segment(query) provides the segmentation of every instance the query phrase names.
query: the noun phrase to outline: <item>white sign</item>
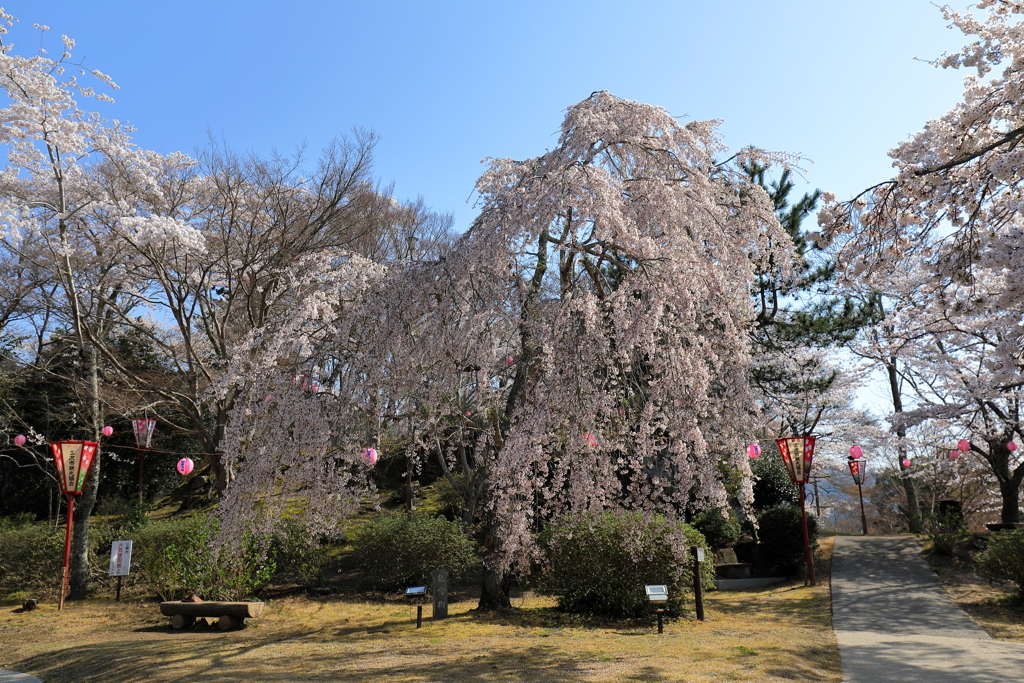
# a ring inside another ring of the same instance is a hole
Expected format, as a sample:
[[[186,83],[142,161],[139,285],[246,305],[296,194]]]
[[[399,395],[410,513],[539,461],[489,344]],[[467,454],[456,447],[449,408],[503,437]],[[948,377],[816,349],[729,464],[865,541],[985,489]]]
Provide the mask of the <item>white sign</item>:
[[[123,540],[112,542],[111,556],[109,570],[109,575],[114,576],[125,576],[129,574],[132,546],[132,540]]]

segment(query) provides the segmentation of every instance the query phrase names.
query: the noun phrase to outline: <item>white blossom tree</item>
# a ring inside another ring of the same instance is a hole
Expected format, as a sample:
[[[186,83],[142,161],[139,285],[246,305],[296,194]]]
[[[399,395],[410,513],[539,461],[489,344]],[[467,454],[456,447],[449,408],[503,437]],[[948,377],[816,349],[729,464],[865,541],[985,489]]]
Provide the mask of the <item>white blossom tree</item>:
[[[748,294],[756,259],[789,242],[765,193],[733,164],[715,161],[723,149],[711,121],[681,125],[662,109],[596,93],[568,110],[556,148],[527,161],[493,160],[478,184],[482,205],[480,216],[449,252],[438,258],[391,264],[376,283],[359,281],[350,269],[338,282],[364,293],[345,302],[336,297],[328,321],[322,308],[303,312],[300,328],[321,334],[317,344],[296,343],[260,358],[264,368],[307,361],[329,378],[319,401],[339,403],[319,428],[332,434],[300,449],[278,449],[276,472],[300,470],[299,459],[322,463],[333,454],[353,460],[362,449],[403,430],[419,452],[434,452],[447,474],[461,470],[469,475],[458,488],[466,498],[481,497],[484,541],[489,550],[481,607],[508,605],[506,572],[535,558],[535,530],[554,516],[618,506],[672,514],[726,503],[719,467],[723,460],[750,481],[742,446],[754,410],[748,383],[748,335],[754,318]],[[243,519],[269,480],[235,480],[224,503],[227,519]],[[276,417],[277,424],[314,426],[304,402],[289,402],[273,410],[296,411],[294,420]],[[263,419],[253,418],[228,443],[238,457],[257,457],[244,433]],[[271,394],[259,383],[250,390],[249,406]],[[264,344],[273,329],[254,332],[250,342]],[[254,374],[249,365],[234,372]],[[790,262],[780,251],[776,263]]]

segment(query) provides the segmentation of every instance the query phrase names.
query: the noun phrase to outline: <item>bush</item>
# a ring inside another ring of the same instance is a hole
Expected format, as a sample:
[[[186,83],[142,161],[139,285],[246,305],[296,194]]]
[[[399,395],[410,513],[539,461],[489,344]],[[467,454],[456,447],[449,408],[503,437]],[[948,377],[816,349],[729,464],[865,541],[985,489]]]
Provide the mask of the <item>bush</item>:
[[[219,525],[217,519],[204,515],[149,522],[135,531],[132,558],[133,572],[137,571],[139,581],[145,584],[164,601],[182,597],[193,591],[205,600],[241,600],[252,596],[268,584],[276,569],[275,558],[267,551],[267,544],[250,534],[246,535],[238,552],[232,552],[227,548],[216,548],[215,543]]]
[[[711,548],[717,549],[731,547],[736,543],[741,534],[741,527],[735,513],[730,509],[716,509],[703,512],[694,518],[693,525],[704,537]]]
[[[926,534],[934,551],[947,555],[953,555],[961,545],[967,541],[969,537],[962,515],[954,513],[948,513],[941,516],[935,516],[928,523]]]
[[[764,572],[788,575],[796,573],[805,560],[804,540],[800,508],[784,503],[767,510],[758,515],[759,569]],[[812,545],[816,542],[818,532],[816,520],[812,514],[808,513],[807,518],[809,539]]]
[[[0,528],[0,595],[8,595],[15,592],[45,593],[50,594],[58,591],[63,569],[63,557],[65,530],[45,525],[5,525]]]
[[[978,573],[989,580],[1010,582],[1016,585],[1018,596],[1024,598],[1024,529],[1018,529],[1011,532],[999,532],[989,543],[986,549],[978,555],[976,563]]]
[[[649,516],[634,512],[607,512],[567,517],[553,524],[544,534],[550,586],[563,589],[558,604],[562,610],[622,618],[635,618],[649,614],[652,607],[643,587],[650,584],[667,584],[670,598],[664,609],[669,616],[679,616],[682,612],[684,594],[692,589],[692,561],[688,548],[698,545],[710,551],[701,533],[689,525],[660,516]],[[702,578],[705,585],[712,585],[715,570],[709,554],[703,566]]]
[[[464,533],[460,523],[420,513],[413,512],[383,514],[366,523],[359,531],[353,542],[354,560],[367,579],[387,590],[399,589],[412,585],[428,583],[431,571],[442,568],[448,570],[450,582],[458,581],[479,563],[473,541]]]
[[[320,581],[330,559],[329,550],[321,544],[320,539],[309,531],[306,525],[298,521],[286,519],[278,524],[277,532],[270,545],[269,555],[275,560],[278,571],[274,578],[278,581],[287,580],[307,586]]]

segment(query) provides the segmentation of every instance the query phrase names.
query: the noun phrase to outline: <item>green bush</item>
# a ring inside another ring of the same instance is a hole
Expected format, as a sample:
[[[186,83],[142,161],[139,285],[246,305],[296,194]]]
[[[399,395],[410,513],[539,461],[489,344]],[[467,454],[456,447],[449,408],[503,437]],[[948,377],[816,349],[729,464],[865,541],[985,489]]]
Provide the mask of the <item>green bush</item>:
[[[308,586],[320,581],[330,560],[329,549],[322,545],[319,538],[310,532],[305,524],[294,520],[286,519],[279,523],[275,535],[270,544],[269,554],[276,561],[277,571],[274,577],[275,581],[289,581]]]
[[[215,547],[219,521],[207,515],[196,515],[191,517],[154,521],[144,525],[133,532],[133,572],[138,572],[138,579],[164,601],[182,597],[193,591],[205,600],[241,600],[252,596],[268,584],[276,569],[276,559],[267,551],[266,544],[251,534],[246,535],[238,552]]]
[[[976,565],[978,573],[989,580],[1010,582],[1016,585],[1018,596],[1024,598],[1024,529],[1017,529],[1011,532],[999,532],[989,543],[986,549],[977,556]]]
[[[662,517],[620,511],[567,517],[554,523],[542,537],[547,552],[548,584],[563,591],[558,604],[562,610],[623,618],[636,618],[650,613],[652,607],[643,587],[650,584],[667,584],[670,598],[664,609],[669,616],[680,616],[685,594],[692,590],[693,576],[689,548],[698,545],[710,551],[701,533],[687,524]],[[714,567],[709,554],[703,565],[702,583],[710,587],[714,578]],[[680,553],[680,539],[686,553]]]
[[[799,487],[790,480],[787,470],[780,454],[774,449],[766,449],[763,456],[753,461],[751,471],[754,476],[753,491],[754,496],[753,507],[757,510],[765,510],[786,503],[797,505],[799,501]]]
[[[427,583],[433,569],[448,569],[450,582],[456,582],[479,563],[473,541],[464,533],[460,523],[420,513],[412,512],[383,514],[366,523],[359,531],[353,542],[354,560],[367,579],[387,590],[404,588],[410,585]]]
[[[952,556],[962,544],[966,542],[969,537],[962,515],[954,513],[948,513],[945,515],[933,517],[929,522],[926,529],[926,534],[931,544],[931,548],[936,552]]]
[[[65,536],[65,529],[43,525],[5,525],[0,528],[0,595],[22,592],[49,594],[57,592],[62,574]]]
[[[758,516],[759,568],[763,572],[789,575],[797,572],[805,560],[805,550],[800,508],[784,503],[761,512]],[[813,547],[817,537],[817,523],[813,515],[808,512],[807,517],[809,539]]]
[[[732,509],[720,509],[708,510],[697,515],[694,519],[692,524],[704,537],[711,548],[717,549],[731,547],[736,543],[741,534],[741,525]]]

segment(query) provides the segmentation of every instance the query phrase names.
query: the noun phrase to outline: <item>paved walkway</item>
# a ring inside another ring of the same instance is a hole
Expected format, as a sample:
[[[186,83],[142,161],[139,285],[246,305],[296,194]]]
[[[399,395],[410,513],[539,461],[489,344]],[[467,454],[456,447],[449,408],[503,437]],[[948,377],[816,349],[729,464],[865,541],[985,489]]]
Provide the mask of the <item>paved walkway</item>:
[[[8,670],[0,669],[0,683],[42,683],[41,679],[35,676],[29,675]]]
[[[920,546],[912,536],[836,537],[832,568],[833,623],[840,650],[844,683],[1001,683],[1024,680],[1024,644],[995,641],[958,608],[943,590],[936,576],[919,556]]]

